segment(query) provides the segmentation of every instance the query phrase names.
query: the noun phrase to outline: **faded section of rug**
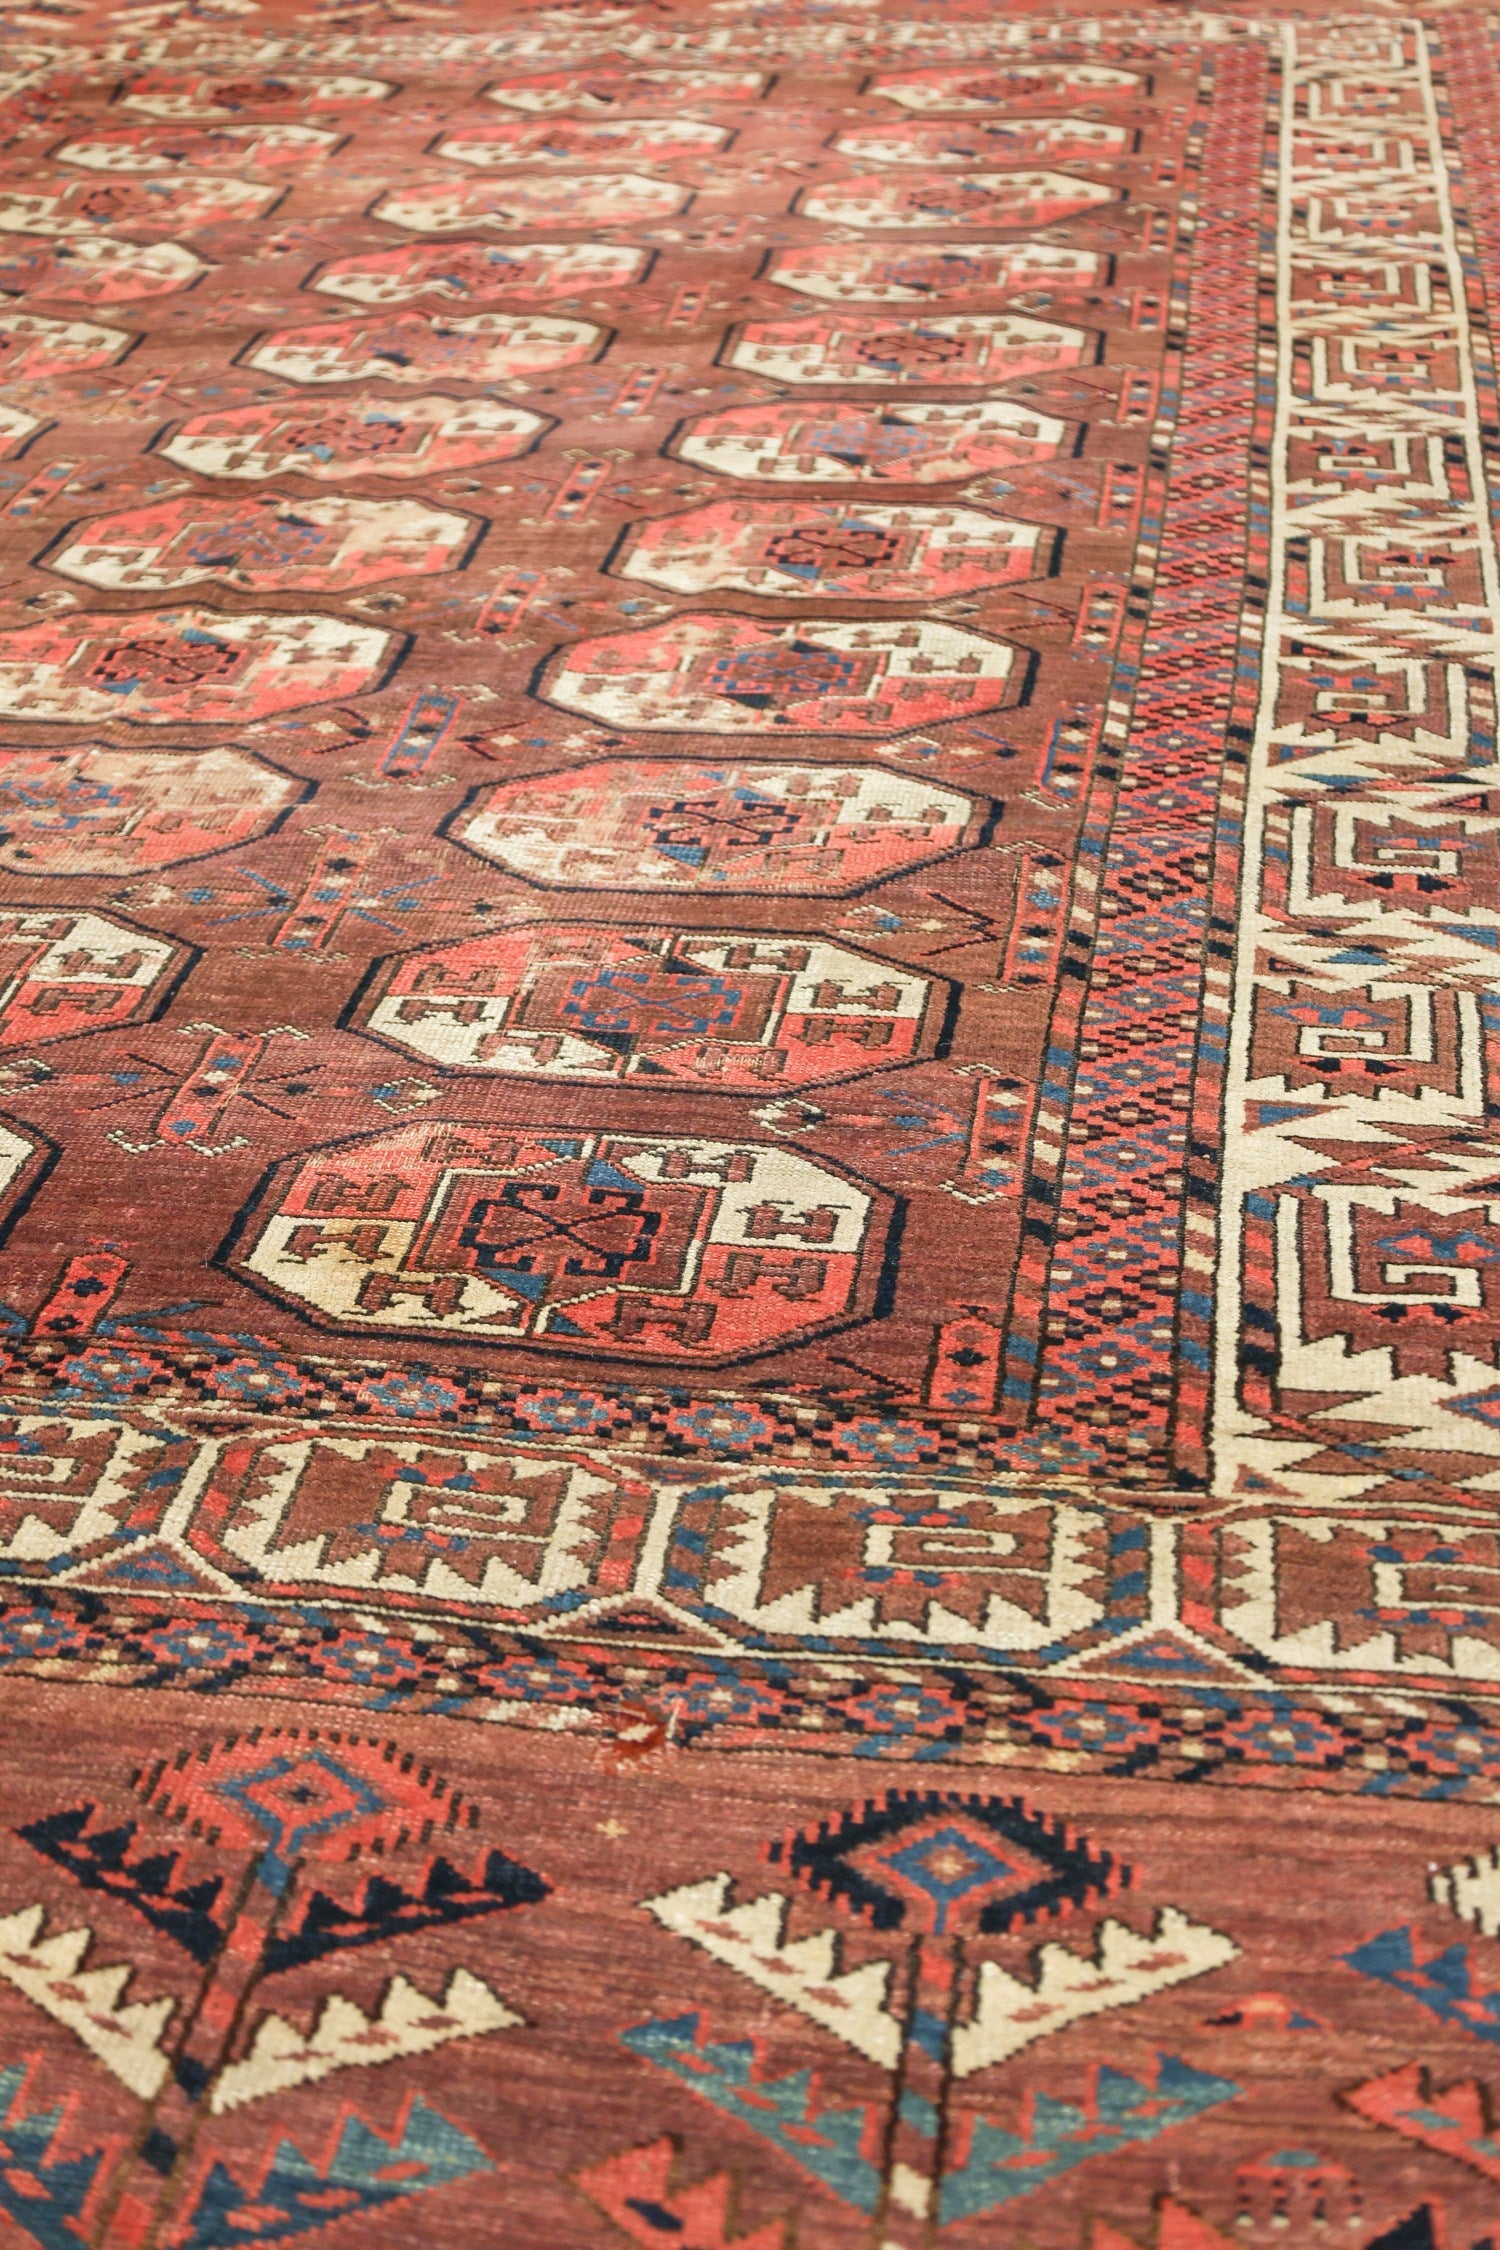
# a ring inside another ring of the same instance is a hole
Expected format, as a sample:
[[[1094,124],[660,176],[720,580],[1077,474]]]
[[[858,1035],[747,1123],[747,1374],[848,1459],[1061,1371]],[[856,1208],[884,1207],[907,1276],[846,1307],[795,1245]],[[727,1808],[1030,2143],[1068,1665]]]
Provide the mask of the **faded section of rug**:
[[[292,2240],[552,2249],[1493,2250],[1500,2239],[1500,1707],[1500,803],[1494,326],[1500,299],[1500,30],[1477,11],[1023,12],[971,0],[766,0],[766,5],[4,1],[0,65],[0,2247],[197,2250]]]

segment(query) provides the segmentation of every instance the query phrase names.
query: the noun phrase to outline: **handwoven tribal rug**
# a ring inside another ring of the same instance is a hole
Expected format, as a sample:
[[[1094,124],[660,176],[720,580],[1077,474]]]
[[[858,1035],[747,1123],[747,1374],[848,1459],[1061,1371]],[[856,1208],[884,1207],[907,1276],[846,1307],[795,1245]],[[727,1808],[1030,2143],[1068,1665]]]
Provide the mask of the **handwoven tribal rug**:
[[[1500,16],[1441,6],[1092,13],[1016,0],[156,0],[3,0],[0,130],[0,2250],[613,2250],[1495,2250],[1500,2241],[1500,808],[1495,331],[1500,315]]]

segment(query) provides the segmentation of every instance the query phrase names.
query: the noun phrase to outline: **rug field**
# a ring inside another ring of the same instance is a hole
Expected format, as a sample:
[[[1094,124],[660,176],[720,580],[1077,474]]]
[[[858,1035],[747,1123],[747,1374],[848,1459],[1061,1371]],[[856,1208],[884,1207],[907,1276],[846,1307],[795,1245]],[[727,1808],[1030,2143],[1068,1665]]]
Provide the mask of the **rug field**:
[[[1500,2250],[1500,400],[1500,16],[1456,6],[1090,12],[1007,0],[0,0],[0,2250],[399,2250]]]

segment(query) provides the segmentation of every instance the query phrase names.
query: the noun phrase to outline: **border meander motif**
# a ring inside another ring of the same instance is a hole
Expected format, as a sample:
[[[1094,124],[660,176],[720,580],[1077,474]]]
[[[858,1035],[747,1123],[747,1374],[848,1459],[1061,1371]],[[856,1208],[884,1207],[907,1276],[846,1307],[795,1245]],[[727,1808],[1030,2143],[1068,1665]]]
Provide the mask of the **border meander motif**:
[[[1500,576],[1488,510],[1473,335],[1426,35],[1419,25],[1286,26],[1288,76],[1282,126],[1271,586],[1261,702],[1252,754],[1224,1130],[1216,1362],[1217,1489],[1225,1496],[1259,1486],[1305,1501],[1350,1502],[1414,1465],[1441,1486],[1457,1473],[1471,1491],[1500,1489],[1500,1394],[1493,1363],[1493,1204],[1500,1153],[1486,1126],[1483,1003],[1494,986],[1494,913],[1480,903],[1444,905],[1497,825],[1480,794],[1496,782],[1493,724]],[[1252,1042],[1276,1018],[1289,1027],[1292,1072],[1267,1069]],[[1254,1340],[1275,1327],[1276,1371]]]

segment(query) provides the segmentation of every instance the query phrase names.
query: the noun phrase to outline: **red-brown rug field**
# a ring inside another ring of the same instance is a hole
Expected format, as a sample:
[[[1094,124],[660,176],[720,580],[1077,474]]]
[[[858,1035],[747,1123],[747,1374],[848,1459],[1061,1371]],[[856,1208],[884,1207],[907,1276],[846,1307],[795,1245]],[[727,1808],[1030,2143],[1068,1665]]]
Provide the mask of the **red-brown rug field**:
[[[1500,2242],[1500,403],[1500,16],[1453,6],[1090,12],[1007,0],[0,0],[0,2250],[1496,2250]]]

